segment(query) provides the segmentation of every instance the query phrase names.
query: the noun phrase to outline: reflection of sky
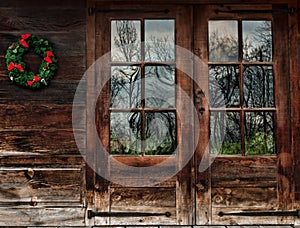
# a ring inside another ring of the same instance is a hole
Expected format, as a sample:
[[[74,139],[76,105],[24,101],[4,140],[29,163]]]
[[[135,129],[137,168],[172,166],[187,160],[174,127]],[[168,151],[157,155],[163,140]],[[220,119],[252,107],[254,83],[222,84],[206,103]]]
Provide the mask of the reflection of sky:
[[[237,21],[229,20],[220,20],[216,21],[209,21],[209,33],[211,34],[215,32],[217,32],[219,36],[223,36],[230,35],[234,37],[238,37],[238,26]]]
[[[145,20],[145,36],[146,40],[149,40],[151,36],[155,36],[157,38],[161,38],[168,37],[170,41],[171,40],[174,40],[174,30],[175,32],[174,25],[174,20]]]
[[[243,39],[247,38],[247,37],[252,40],[253,40],[254,35],[257,33],[256,29],[261,26],[263,26],[266,21],[243,21],[242,25],[243,29]],[[271,23],[268,24],[271,26]]]
[[[226,35],[230,35],[234,37],[238,37],[238,25],[237,21],[233,20],[218,20],[214,21],[209,21],[209,34],[212,34],[213,32],[217,32],[220,37]],[[264,24],[267,21],[243,21],[242,24],[243,40],[247,37],[251,39],[252,38],[253,38],[257,28],[258,27]],[[271,27],[271,22],[270,25]]]

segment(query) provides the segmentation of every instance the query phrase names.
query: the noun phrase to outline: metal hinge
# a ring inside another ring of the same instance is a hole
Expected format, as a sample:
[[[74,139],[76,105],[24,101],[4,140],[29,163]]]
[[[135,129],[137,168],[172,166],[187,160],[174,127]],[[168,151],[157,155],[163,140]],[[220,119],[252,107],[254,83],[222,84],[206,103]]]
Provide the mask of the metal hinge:
[[[300,218],[300,210],[294,210],[292,211],[251,211],[233,212],[225,212],[221,211],[217,214],[221,217],[224,216],[292,216]]]
[[[150,10],[132,9],[98,9],[93,7],[89,7],[91,8],[88,8],[88,13],[90,16],[96,13],[119,13],[130,14],[139,13],[143,14],[152,13],[164,13],[166,14],[170,12],[171,11],[167,9],[159,10]]]
[[[169,212],[162,213],[140,212],[95,212],[91,210],[88,210],[88,218],[90,219],[93,217],[97,217],[95,216],[102,217],[139,217],[156,216],[163,216],[170,217],[171,215],[171,213]]]
[[[221,13],[229,13],[246,14],[288,14],[293,15],[295,13],[295,9],[294,8],[290,8],[288,9],[280,9],[262,10],[251,9],[247,10],[221,10],[217,9],[214,11],[216,14]]]

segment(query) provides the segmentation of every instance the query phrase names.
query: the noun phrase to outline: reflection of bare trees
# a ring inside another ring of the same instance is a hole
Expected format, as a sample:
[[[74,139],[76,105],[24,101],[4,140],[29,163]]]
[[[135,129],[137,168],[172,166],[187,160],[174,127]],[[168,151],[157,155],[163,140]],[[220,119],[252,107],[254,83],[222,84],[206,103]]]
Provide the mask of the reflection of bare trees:
[[[259,24],[255,29],[255,34],[254,32],[253,37],[244,37],[243,44],[244,61],[256,62],[268,62],[272,61],[272,33],[271,29],[272,29],[270,21],[263,21],[259,23]],[[256,22],[251,22],[254,23]]]
[[[224,140],[220,152],[226,154],[235,154],[239,153],[241,148],[241,137],[244,137],[246,154],[271,154],[275,153],[274,130],[274,113],[262,110],[265,108],[275,107],[274,94],[273,67],[267,64],[263,65],[258,64],[244,65],[242,72],[238,65],[227,65],[212,65],[209,67],[210,85],[210,104],[212,108],[222,107],[233,108],[260,108],[262,111],[250,112],[244,112],[242,121],[240,112],[212,113],[211,118],[211,138],[213,142],[212,147],[216,146],[217,141],[222,139],[222,131],[214,129],[214,124],[223,124],[222,116],[226,115],[226,126],[219,126],[219,129],[223,129],[225,133]],[[244,37],[243,42],[243,62],[268,62],[272,61],[272,41],[271,22],[267,21],[243,21],[242,25],[248,25],[256,26],[253,33]],[[230,35],[220,36],[215,32],[210,34],[210,61],[223,62],[230,62],[235,58],[234,62],[238,62],[238,57],[233,55],[238,53],[238,47],[237,38]],[[244,130],[244,135],[240,135],[242,127]],[[249,33],[243,31],[243,35]],[[243,85],[239,84],[242,79]],[[242,78],[240,77],[240,73],[242,73]]]
[[[121,108],[130,107],[138,107],[140,104],[141,80],[141,76],[140,67],[130,66],[116,66],[112,68],[111,85],[110,96],[111,94],[111,107]]]
[[[170,62],[175,60],[174,51],[174,40],[169,40],[171,39],[167,36],[160,38],[154,37],[156,36],[151,36],[149,41],[145,42],[145,58],[147,61]]]
[[[120,52],[114,52],[118,55],[116,56],[112,56],[116,59],[121,59],[124,61],[128,62],[132,61],[136,61],[139,59],[140,53],[139,47],[140,47],[137,30],[135,25],[133,21],[127,20],[116,20],[115,23],[116,30],[117,36],[114,37],[114,43],[117,48],[120,49]],[[125,59],[122,58],[124,57]]]
[[[221,36],[219,35],[218,31],[215,31],[210,34],[209,47],[209,57],[210,61],[225,61],[232,62],[237,61],[238,57],[238,39],[232,35],[228,34]]]
[[[210,103],[211,107],[239,107],[240,103],[239,94],[239,70],[238,66],[209,66],[210,84]]]
[[[144,150],[146,154],[172,154],[176,147],[176,121],[175,112],[143,112],[137,110],[127,114],[126,120],[117,120],[123,115],[111,115],[111,152],[124,154],[137,154]],[[166,108],[169,89],[171,92],[173,102],[175,94],[175,68],[171,66],[155,64],[151,64],[151,66],[141,67],[140,65],[132,66],[125,66],[121,64],[119,66],[113,66],[111,80],[111,108],[124,108],[126,109],[143,107],[152,108]],[[115,33],[112,46],[116,47],[112,54],[112,60],[119,62],[134,63],[141,60],[142,47],[140,43],[139,31],[136,27],[138,21],[119,20],[121,21],[114,21]],[[174,43],[170,42],[168,37],[157,38],[151,35],[151,40],[145,43],[144,48],[145,61],[152,62],[167,62],[174,61]],[[175,107],[175,103],[167,106]],[[138,151],[134,148],[141,148]],[[142,81],[142,74],[144,78]]]

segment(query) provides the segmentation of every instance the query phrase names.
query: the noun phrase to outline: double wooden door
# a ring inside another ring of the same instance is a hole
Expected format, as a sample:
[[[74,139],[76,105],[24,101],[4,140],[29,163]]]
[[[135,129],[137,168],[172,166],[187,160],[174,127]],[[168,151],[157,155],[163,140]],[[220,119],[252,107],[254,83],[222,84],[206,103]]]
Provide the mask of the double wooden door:
[[[87,77],[87,101],[96,110],[88,110],[87,117],[92,117],[91,126],[97,130],[87,130],[87,159],[91,168],[87,168],[87,190],[89,217],[95,225],[120,225],[124,224],[139,225],[174,225],[252,223],[254,219],[258,223],[278,223],[278,217],[265,218],[261,216],[247,217],[225,215],[230,212],[290,209],[289,187],[293,184],[287,176],[291,158],[289,147],[286,142],[289,138],[289,126],[284,126],[290,112],[283,108],[288,102],[288,96],[283,93],[289,86],[283,75],[287,61],[284,57],[287,48],[287,35],[278,35],[286,29],[286,14],[270,14],[274,6],[260,6],[268,13],[262,14],[255,6],[213,6],[155,5],[105,4],[91,1],[89,7],[87,38],[88,62],[92,69]],[[245,14],[247,9],[253,13]],[[276,164],[280,164],[280,173]]]

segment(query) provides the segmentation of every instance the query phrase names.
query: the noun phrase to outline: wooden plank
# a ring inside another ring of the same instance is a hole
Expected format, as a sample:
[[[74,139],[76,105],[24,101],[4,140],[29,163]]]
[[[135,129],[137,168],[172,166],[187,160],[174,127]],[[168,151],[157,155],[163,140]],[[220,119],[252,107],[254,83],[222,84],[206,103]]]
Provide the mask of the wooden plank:
[[[121,218],[114,217],[110,218],[110,224],[113,225],[138,225],[142,226],[153,225],[161,225],[172,224],[176,224],[176,208],[174,207],[165,207],[155,208],[154,212],[153,207],[141,206],[139,207],[135,207],[131,208],[127,207],[123,207],[113,208],[116,210],[120,212],[147,212],[164,213],[167,211],[171,213],[171,217],[161,216],[154,216],[138,217],[132,216],[124,218],[125,217]]]
[[[197,109],[204,108],[205,110],[202,115],[198,113],[197,119],[199,123],[199,135],[194,139],[199,141],[196,150],[195,166],[196,180],[196,224],[199,225],[209,224],[212,222],[211,211],[211,170],[209,162],[209,152],[208,148],[209,142],[209,118],[210,118],[208,98],[207,96],[208,92],[208,55],[207,46],[208,36],[207,32],[202,31],[208,31],[208,25],[207,20],[209,13],[209,8],[206,6],[196,6],[194,9],[194,49],[193,51],[194,55],[195,70],[194,77],[195,83],[194,87],[195,105]],[[199,102],[196,101],[200,98]]]
[[[75,56],[79,55],[81,56],[85,55],[85,28],[84,26],[79,30],[71,32],[65,31],[61,32],[50,31],[48,32],[24,30],[26,31],[9,32],[11,33],[5,32],[0,32],[0,37],[1,41],[0,46],[0,50],[5,50],[13,43],[19,40],[20,35],[24,33],[32,33],[39,38],[44,38],[50,41],[53,45],[55,49],[57,56]]]
[[[2,116],[2,120],[0,123],[0,128],[3,130],[12,130],[47,129],[72,129],[72,106],[69,104],[65,105],[49,104],[42,105],[32,104],[22,104],[16,105],[4,104],[0,104],[0,116]],[[84,129],[85,125],[82,118],[82,123],[77,123],[76,126],[82,126],[81,129]]]
[[[192,206],[195,204],[194,199],[194,174],[193,170],[194,162],[193,155],[196,148],[193,142],[195,136],[194,135],[195,128],[194,123],[194,118],[195,118],[193,110],[194,106],[189,104],[189,102],[193,103],[193,61],[190,54],[188,54],[180,49],[176,49],[176,65],[177,71],[176,75],[177,85],[181,89],[176,91],[176,109],[178,114],[177,117],[177,136],[179,144],[177,148],[178,159],[175,163],[179,169],[177,176],[176,194],[177,222],[178,225],[186,225],[195,223],[194,210],[196,209]],[[170,9],[176,13],[176,45],[177,45],[187,51],[192,51],[192,43],[191,34],[193,34],[193,8],[189,6],[181,7],[177,7],[176,9]]]
[[[111,212],[143,212],[158,213],[162,213],[171,212],[171,217],[161,216],[139,217],[131,216],[124,218],[119,218],[117,217],[109,219],[112,225],[128,224],[135,225],[168,224],[172,224],[176,223],[176,193],[175,188],[126,188],[123,187],[119,188],[110,188],[111,194]]]
[[[216,158],[211,167],[212,171],[212,187],[238,187],[242,186],[247,187],[253,187],[257,186],[266,187],[273,187],[277,185],[277,178],[276,157],[263,157],[259,156],[247,157],[240,157],[225,156]]]
[[[63,82],[51,81],[48,87],[46,87],[41,90],[34,91],[27,89],[21,88],[7,80],[0,80],[0,104],[33,104],[31,103],[40,104],[71,104],[73,103],[74,95],[77,87],[78,81],[65,81]],[[85,91],[79,91],[81,94],[82,100],[77,101],[84,104],[85,104]]]
[[[74,138],[72,129],[68,130],[55,130],[57,129],[49,130],[25,130],[16,131],[12,130],[0,131],[0,141],[1,151],[6,152],[10,151],[21,152],[29,152],[39,154],[46,154],[57,155],[57,154],[66,155],[67,154],[80,155]],[[81,145],[85,145],[85,141],[79,144]]]
[[[0,207],[0,226],[14,226],[12,227],[19,226],[53,226],[80,226],[84,225],[84,219],[85,209],[81,207],[76,208],[57,208],[53,207],[47,208],[48,207],[43,208],[35,207]]]
[[[278,205],[277,198],[277,187],[261,188],[245,188],[244,186],[240,186],[240,188],[232,188],[228,187],[220,188],[212,188],[212,206],[220,208],[222,207],[227,208],[244,208],[250,210],[259,208],[267,210],[276,210]]]
[[[50,8],[46,7],[38,9],[34,7],[30,8],[24,8],[24,6],[20,4],[19,6],[14,7],[0,8],[0,32],[14,32],[29,31],[32,33],[39,33],[44,32],[48,33],[49,31],[62,32],[68,31],[73,32],[82,31],[85,27],[85,18],[86,8],[72,8],[74,9],[66,8]]]
[[[277,224],[277,222],[276,217],[255,217],[229,216],[225,216],[221,217],[217,214],[221,211],[224,212],[234,212],[247,211],[247,209],[243,208],[223,208],[213,207],[212,210],[213,215],[214,219],[214,224],[217,225],[229,224],[234,225],[252,225],[257,224],[264,225]],[[257,211],[260,209],[253,209]]]
[[[4,205],[25,203],[36,206],[40,203],[82,203],[82,194],[83,183],[82,178],[83,174],[81,168],[30,168],[26,169],[22,168],[10,168],[12,169],[5,168],[0,170],[0,207]]]
[[[161,188],[157,187],[145,188],[129,188],[122,187],[118,188],[111,188],[111,209],[118,207],[123,207],[132,208],[140,206],[145,206],[152,207],[153,212],[155,212],[156,208],[165,207],[176,207],[176,193],[175,188]]]
[[[43,3],[44,6],[47,6],[47,9],[52,8],[56,8],[60,9],[63,8],[81,8],[85,7],[85,1],[77,0],[63,0],[65,1],[57,0],[45,0]],[[40,9],[42,8],[39,1],[33,0],[27,0],[25,5],[18,0],[4,0],[0,2],[0,7],[5,7],[3,8],[10,7],[15,7],[32,8],[36,8]]]
[[[78,155],[79,156],[62,155],[56,156],[52,155],[40,156],[33,155],[33,153],[28,152],[30,153],[5,152],[1,152],[0,155],[0,161],[1,167],[16,167],[33,168],[31,167],[39,168],[43,167],[44,168],[48,168],[50,167],[55,168],[59,167],[70,168],[75,168],[82,167],[84,164],[84,159],[82,156]]]
[[[289,106],[291,101],[288,91],[291,89],[289,81],[290,81],[290,74],[289,63],[287,54],[289,49],[288,43],[289,39],[288,24],[288,15],[274,14],[274,34],[274,54],[276,61],[274,68],[275,78],[276,85],[280,85],[275,88],[275,98],[277,110],[276,123],[276,136],[278,156],[277,170],[278,180],[278,192],[279,208],[283,210],[288,210],[293,208],[294,189],[293,184],[293,167],[294,157],[291,145],[291,114]],[[274,9],[286,9],[287,5],[274,5]]]
[[[292,149],[295,157],[294,160],[294,173],[295,195],[295,203],[294,208],[300,208],[300,149],[299,145],[300,131],[300,88],[299,71],[300,51],[299,47],[300,43],[300,36],[299,38],[300,30],[300,1],[298,0],[297,3],[295,2],[293,6],[299,5],[298,6],[297,14],[298,12],[298,17],[289,17],[290,29],[290,59],[291,81],[291,86],[292,122]]]
[[[123,188],[111,188],[111,212],[140,212],[163,213],[170,212],[172,216],[168,217],[163,216],[151,217],[136,217],[134,216],[126,218],[111,218],[111,224],[129,224],[134,225],[139,224],[139,225],[162,224],[172,224],[176,223],[176,193],[175,188]]]
[[[226,0],[221,2],[223,3],[221,4],[283,4],[294,3],[294,0],[266,0],[262,1],[256,0]],[[168,1],[169,4],[174,4],[178,5],[183,4],[220,4],[220,1],[216,0],[187,0],[183,2],[184,1],[176,0],[171,0],[173,1]],[[165,2],[161,0],[151,0],[150,2],[146,0],[140,0],[142,1],[136,0],[132,0],[134,1],[126,0],[131,4],[143,4],[141,5],[149,4],[153,5],[154,4],[165,4]],[[117,5],[120,4],[124,4],[125,2],[126,1],[116,0],[109,1],[107,0],[97,0],[95,1],[100,2],[104,4],[109,4],[109,3]]]

